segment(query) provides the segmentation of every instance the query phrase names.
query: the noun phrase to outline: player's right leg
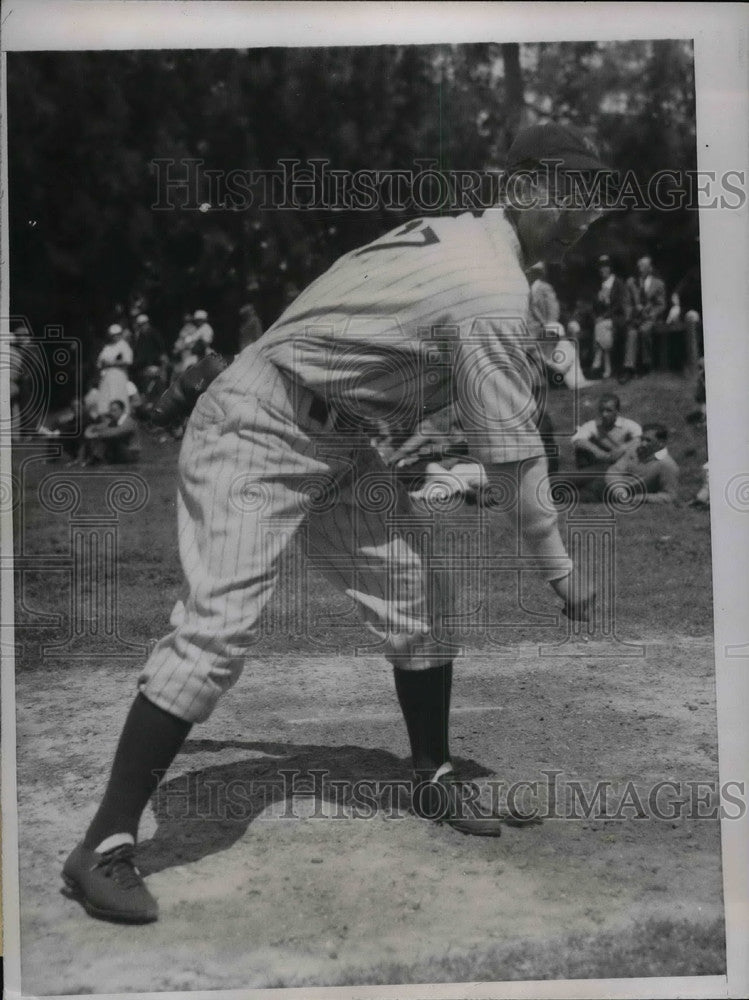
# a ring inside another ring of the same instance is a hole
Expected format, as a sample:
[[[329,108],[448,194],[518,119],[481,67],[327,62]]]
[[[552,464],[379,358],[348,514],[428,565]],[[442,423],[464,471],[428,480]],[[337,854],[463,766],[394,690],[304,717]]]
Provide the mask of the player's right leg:
[[[340,488],[337,506],[310,517],[306,539],[308,560],[354,600],[365,623],[381,642],[366,652],[380,651],[392,665],[396,693],[408,736],[413,771],[412,798],[414,813],[426,819],[447,824],[465,834],[498,837],[503,822],[497,814],[476,815],[474,787],[458,780],[451,761],[449,743],[450,703],[455,647],[445,639],[441,623],[454,609],[454,593],[449,571],[426,570],[422,556],[430,557],[418,539],[432,536],[434,515],[414,508],[396,481],[393,471],[385,468],[374,450],[365,445],[358,450],[356,467]]]
[[[201,398],[189,423],[180,459],[179,526],[180,555],[188,586],[187,599],[174,607],[172,632],[156,645],[141,675],[138,694],[124,726],[103,800],[84,838],[65,863],[63,874],[66,884],[91,915],[110,920],[145,922],[157,919],[157,908],[133,862],[140,816],[194,724],[207,719],[221,694],[237,681],[259,617],[274,588],[279,557],[305,515],[305,503],[313,478],[326,470],[285,408],[285,398],[280,389],[272,407],[257,402],[253,412],[242,416],[222,410],[219,392]]]

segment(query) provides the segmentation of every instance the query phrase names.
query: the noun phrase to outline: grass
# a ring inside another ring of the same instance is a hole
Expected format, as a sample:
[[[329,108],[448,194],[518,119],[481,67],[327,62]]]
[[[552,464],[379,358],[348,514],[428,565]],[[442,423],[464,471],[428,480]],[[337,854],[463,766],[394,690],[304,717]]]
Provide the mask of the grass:
[[[524,980],[578,980],[723,975],[725,971],[724,929],[722,919],[703,925],[652,918],[627,931],[607,931],[592,935],[575,933],[542,943],[525,942],[464,955],[451,955],[415,964],[389,963],[365,970],[345,969],[334,981],[327,981],[325,985],[336,986],[368,984],[502,982]],[[289,978],[273,980],[272,987],[314,986],[313,981]]]
[[[710,515],[685,506],[699,487],[706,454],[705,431],[686,424],[685,416],[693,407],[693,385],[675,375],[658,375],[630,383],[619,391],[623,412],[641,421],[660,420],[671,429],[670,450],[682,468],[680,503],[677,508],[649,506],[616,519],[616,607],[621,638],[712,634]],[[722,921],[707,924],[651,919],[627,929],[561,935],[553,940],[497,943],[493,948],[468,954],[448,953],[427,963],[383,963],[373,968],[342,968],[339,977],[325,985],[590,979],[723,974],[725,967]],[[40,484],[48,476],[71,480],[81,488],[81,504],[76,516],[100,517],[105,513],[106,488],[121,476],[115,469],[96,474],[33,461],[21,470],[17,456],[15,473],[25,484],[25,523],[15,526],[19,547],[33,562],[16,570],[18,670],[59,671],[69,662],[66,655],[41,655],[41,647],[70,636],[71,583],[70,550],[71,513],[52,513],[40,502]],[[170,609],[181,588],[175,509],[177,446],[146,439],[143,464],[134,471],[144,481],[148,497],[143,509],[118,516],[117,610],[118,636],[130,642],[145,644],[167,630]],[[554,614],[556,603],[545,584],[531,574],[524,574],[520,588],[511,574],[496,574],[487,582],[461,587],[462,606],[474,614],[464,638],[471,649],[483,649],[497,642],[510,645],[523,641],[559,641],[565,625],[541,627],[536,616]],[[296,550],[287,558],[276,597],[265,615],[262,639],[254,653],[349,654],[354,643],[367,641],[367,633],[352,623],[339,628],[330,616],[347,610],[346,600],[322,585],[315,572],[310,576],[306,620],[299,620],[299,606],[287,601]],[[608,385],[582,393],[579,413],[574,413],[572,395],[561,390],[550,393],[551,414],[561,433],[593,415],[597,397]],[[134,671],[141,658],[117,655],[117,643],[102,634],[81,640],[77,648],[94,662],[112,652],[111,669]],[[486,541],[496,552],[508,548],[511,536],[505,527],[492,521]],[[280,987],[316,985],[309,980],[284,978],[266,985]],[[567,439],[561,441],[562,469],[571,467],[571,449]],[[93,590],[82,578],[75,583],[78,598]],[[594,519],[601,509],[591,504],[582,515]],[[50,614],[61,616],[58,625],[41,617]]]
[[[616,518],[615,610],[619,636],[634,639],[653,634],[708,635],[712,632],[711,573],[709,515],[685,505],[699,487],[706,454],[705,430],[688,425],[684,418],[693,407],[691,382],[679,376],[663,374],[642,379],[620,388],[623,412],[641,420],[662,420],[671,430],[670,450],[683,469],[678,507],[650,505]],[[69,550],[70,512],[52,513],[40,503],[39,485],[48,475],[78,483],[82,493],[79,515],[102,516],[106,489],[122,474],[115,469],[71,470],[34,460],[16,474],[25,480],[25,524],[23,545],[33,564],[16,576],[18,667],[24,670],[56,665],[60,657],[40,655],[43,645],[64,639],[69,631],[71,595]],[[161,445],[147,438],[143,464],[133,471],[143,480],[148,500],[141,510],[119,515],[117,528],[119,549],[116,601],[119,635],[131,642],[144,644],[165,632],[171,607],[181,590],[175,509],[177,443]],[[558,604],[535,573],[490,573],[483,581],[470,572],[458,583],[459,609],[468,616],[453,637],[475,651],[526,642],[555,642],[562,638],[564,625],[539,624],[539,616],[554,615]],[[307,578],[307,602],[288,601],[294,572],[307,573],[298,543],[287,556],[275,597],[267,609],[253,656],[289,651],[349,655],[353,645],[371,643],[371,639],[350,614],[351,606],[313,570]],[[583,392],[575,414],[572,394],[562,389],[550,392],[550,407],[557,431],[565,434],[594,413],[598,389]],[[493,516],[487,522],[484,545],[493,552],[513,551],[512,532]],[[118,645],[101,636],[79,641],[80,649],[95,658],[107,650],[116,656]],[[475,523],[461,514],[451,524],[468,539],[475,531]],[[571,449],[566,436],[560,440],[562,469],[572,466]],[[82,577],[76,584],[78,599],[86,597],[91,588]],[[584,518],[600,515],[598,504],[579,508]],[[40,614],[60,615],[58,627]]]

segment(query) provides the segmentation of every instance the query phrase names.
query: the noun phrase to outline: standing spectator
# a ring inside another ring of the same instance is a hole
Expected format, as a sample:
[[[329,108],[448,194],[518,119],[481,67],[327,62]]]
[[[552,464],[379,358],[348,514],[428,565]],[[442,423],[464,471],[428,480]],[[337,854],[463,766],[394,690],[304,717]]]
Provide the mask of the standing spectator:
[[[601,282],[594,308],[596,318],[594,332],[595,351],[592,367],[593,371],[606,380],[612,376],[612,357],[626,327],[626,292],[624,284],[620,278],[614,274],[609,255],[603,254],[598,261]]]
[[[667,450],[668,429],[660,423],[648,423],[643,426],[640,440],[631,443],[622,456],[610,466],[605,475],[606,483],[612,485],[620,482],[642,494],[645,502],[656,503],[673,503],[676,499],[676,492],[679,476],[679,467]]]
[[[127,400],[128,373],[133,363],[133,352],[123,335],[123,328],[118,324],[111,324],[107,331],[107,342],[100,352],[96,363],[100,373],[98,389],[99,393],[97,404],[100,413],[106,412],[112,400]]]
[[[108,464],[131,464],[140,457],[140,447],[137,423],[127,412],[125,402],[121,400],[113,400],[109,406],[107,415],[98,422],[87,427],[83,434],[86,444],[87,462],[92,465],[104,462]]]
[[[168,363],[168,359],[165,349],[163,339],[159,331],[151,325],[149,317],[142,313],[136,318],[133,336],[133,362],[132,379],[143,396],[147,395],[146,389],[157,377],[161,376],[163,381],[163,373]],[[126,399],[126,391],[123,389],[120,399]]]
[[[245,347],[259,339],[263,332],[262,324],[253,304],[247,303],[240,308],[239,312],[240,322],[238,338],[238,349],[237,353],[241,352]]]
[[[664,281],[654,274],[651,257],[645,255],[637,261],[636,295],[634,311],[627,328],[623,368],[619,381],[625,383],[633,377],[639,366],[644,373],[653,368],[653,338],[657,325],[663,320],[666,309],[666,291]]]

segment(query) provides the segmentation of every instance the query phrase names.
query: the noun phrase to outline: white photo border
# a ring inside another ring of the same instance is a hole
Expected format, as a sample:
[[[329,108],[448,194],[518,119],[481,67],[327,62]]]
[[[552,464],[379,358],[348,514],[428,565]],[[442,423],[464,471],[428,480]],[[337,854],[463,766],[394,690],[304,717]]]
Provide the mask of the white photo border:
[[[6,50],[168,49],[338,45],[496,41],[624,40],[680,37],[694,39],[697,105],[698,166],[701,171],[743,170],[749,174],[749,21],[743,4],[581,3],[335,3],[227,2],[162,2],[158,0],[14,0],[2,14],[2,153],[7,152]],[[749,504],[739,511],[725,500],[728,486],[742,476],[749,493],[749,336],[749,207],[699,212],[705,323],[711,332],[705,350],[708,390],[708,427],[715,612],[715,640],[721,783],[748,780],[749,740],[746,707],[749,702]],[[748,815],[722,825],[724,899],[727,930],[727,977],[382,987],[327,989],[197,992],[188,996],[232,998],[293,996],[318,997],[455,997],[462,988],[466,997],[743,997],[749,992],[749,819]],[[12,655],[2,656],[2,736],[3,918],[6,997],[20,997],[18,833],[16,813],[14,664]],[[9,316],[7,155],[2,156],[0,316]],[[2,650],[13,649],[13,576],[6,571],[2,580]],[[11,512],[0,513],[4,562],[12,548]],[[0,447],[0,474],[10,473],[8,449]],[[126,994],[162,998],[178,994]]]

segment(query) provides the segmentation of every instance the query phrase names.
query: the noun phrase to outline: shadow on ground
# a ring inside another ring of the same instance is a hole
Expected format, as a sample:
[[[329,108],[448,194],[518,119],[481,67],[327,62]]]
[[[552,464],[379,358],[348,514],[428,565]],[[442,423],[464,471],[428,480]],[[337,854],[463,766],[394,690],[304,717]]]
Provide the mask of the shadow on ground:
[[[235,750],[247,751],[247,759],[190,770],[161,785],[151,803],[158,828],[153,837],[139,844],[139,866],[146,876],[228,849],[243,836],[249,826],[270,807],[277,818],[293,820],[302,816],[323,817],[340,812],[341,817],[354,814],[370,818],[379,810],[407,810],[409,801],[403,786],[411,780],[410,762],[385,750],[351,746],[303,745],[282,742],[188,739],[181,753],[185,756]],[[462,778],[473,779],[490,776],[492,772],[473,760],[455,757],[453,761]]]

